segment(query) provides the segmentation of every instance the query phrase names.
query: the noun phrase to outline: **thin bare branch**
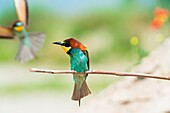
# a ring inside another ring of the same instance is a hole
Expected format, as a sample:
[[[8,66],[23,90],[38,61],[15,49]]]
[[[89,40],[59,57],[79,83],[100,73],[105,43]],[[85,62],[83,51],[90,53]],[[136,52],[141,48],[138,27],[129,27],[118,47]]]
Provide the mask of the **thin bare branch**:
[[[153,75],[152,74],[136,73],[124,72],[108,71],[101,71],[95,70],[91,70],[83,73],[92,74],[97,74],[108,75],[123,76],[128,76],[139,77],[152,78],[157,79],[170,80],[170,76]],[[75,74],[78,72],[71,70],[52,70],[42,69],[34,68],[30,68],[29,71],[32,72],[42,73],[57,74]]]

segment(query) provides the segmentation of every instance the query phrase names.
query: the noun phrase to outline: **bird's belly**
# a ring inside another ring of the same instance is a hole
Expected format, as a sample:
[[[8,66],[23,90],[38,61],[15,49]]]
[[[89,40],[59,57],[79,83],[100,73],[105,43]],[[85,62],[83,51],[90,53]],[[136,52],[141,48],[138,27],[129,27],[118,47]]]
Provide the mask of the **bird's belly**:
[[[78,77],[76,78],[81,78],[86,74],[81,73],[83,74],[74,74],[74,76]]]
[[[21,39],[19,40],[24,39],[25,35],[24,32],[18,32],[14,31],[13,34],[14,32],[15,38]]]
[[[83,74],[74,74],[73,76],[74,80],[78,82],[78,81],[81,82],[79,81],[84,81],[85,79],[85,74],[81,73]]]

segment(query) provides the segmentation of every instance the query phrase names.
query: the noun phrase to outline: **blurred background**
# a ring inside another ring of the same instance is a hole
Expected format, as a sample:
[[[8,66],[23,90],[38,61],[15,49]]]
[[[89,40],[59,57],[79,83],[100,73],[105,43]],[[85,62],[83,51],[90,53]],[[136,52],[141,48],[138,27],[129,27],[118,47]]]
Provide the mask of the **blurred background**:
[[[61,112],[66,113],[78,109],[78,103],[73,102],[70,98],[73,90],[73,81],[71,75],[55,75],[30,73],[28,69],[32,67],[61,70],[59,69],[70,69],[69,56],[65,54],[60,47],[52,44],[55,41],[60,41],[72,37],[77,39],[87,46],[90,53],[91,69],[98,70],[128,71],[134,66],[139,63],[142,58],[146,56],[166,38],[169,37],[169,12],[170,6],[168,6],[170,0],[100,0],[86,0],[82,1],[74,0],[28,0],[29,10],[29,25],[28,32],[46,32],[46,40],[43,47],[38,54],[38,58],[31,61],[29,63],[21,64],[15,61],[15,57],[18,47],[18,40],[9,40],[1,39],[0,44],[0,112],[5,113],[13,113],[14,110],[18,113],[35,113],[39,112],[44,113],[50,112],[51,113]],[[124,78],[119,77],[103,76],[93,75],[88,77],[87,82],[93,94],[83,99],[82,105],[109,85],[109,84],[118,82]],[[5,26],[11,26],[13,22],[17,19],[16,12],[13,0],[0,0],[0,25]]]

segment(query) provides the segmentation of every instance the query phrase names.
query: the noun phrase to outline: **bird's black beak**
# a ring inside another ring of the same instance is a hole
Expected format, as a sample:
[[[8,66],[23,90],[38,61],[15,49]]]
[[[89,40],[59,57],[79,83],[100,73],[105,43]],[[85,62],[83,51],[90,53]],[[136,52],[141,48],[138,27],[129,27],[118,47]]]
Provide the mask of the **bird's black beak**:
[[[65,45],[64,44],[63,42],[53,42],[53,44],[61,45]]]

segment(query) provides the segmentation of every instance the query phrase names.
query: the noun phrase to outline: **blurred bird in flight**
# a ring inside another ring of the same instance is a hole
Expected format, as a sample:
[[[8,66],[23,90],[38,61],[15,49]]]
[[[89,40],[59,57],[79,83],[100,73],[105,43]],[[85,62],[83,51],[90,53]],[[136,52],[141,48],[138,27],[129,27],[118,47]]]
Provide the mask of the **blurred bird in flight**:
[[[11,27],[6,27],[0,26],[0,38],[5,39],[11,39],[18,38],[19,40],[19,45],[18,52],[16,58],[16,60],[22,63],[27,62],[32,59],[36,57],[36,53],[42,46],[45,39],[45,34],[43,33],[28,33],[26,29],[27,29],[28,25],[28,9],[28,5],[26,0],[14,0],[15,5],[18,18],[13,24]]]
[[[89,55],[86,47],[80,42],[73,38],[68,38],[70,39],[67,39],[62,42],[56,42],[52,43],[55,44],[60,45],[69,56],[70,56],[71,70],[75,70],[76,72],[80,72],[80,74],[74,74],[73,77],[73,78],[75,82],[72,98],[72,100],[79,101],[79,107],[80,105],[81,98],[82,98],[90,94],[91,94],[91,92],[88,87],[86,81],[86,77],[87,79],[88,74],[81,74],[82,73],[89,70]]]

